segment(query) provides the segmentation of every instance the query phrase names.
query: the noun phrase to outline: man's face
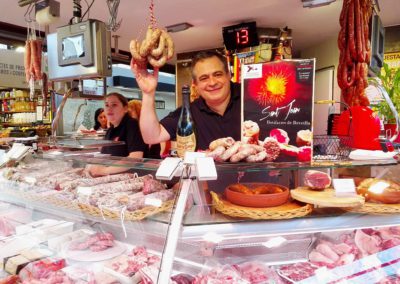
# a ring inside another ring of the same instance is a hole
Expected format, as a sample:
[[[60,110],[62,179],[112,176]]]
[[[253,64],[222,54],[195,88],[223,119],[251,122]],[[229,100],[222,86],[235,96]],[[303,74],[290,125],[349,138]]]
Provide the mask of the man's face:
[[[226,101],[226,100],[230,95],[230,74],[225,71],[223,63],[216,57],[211,57],[198,62],[194,67],[193,71],[194,79],[193,83],[195,87],[198,94],[203,97],[208,105],[217,105]]]

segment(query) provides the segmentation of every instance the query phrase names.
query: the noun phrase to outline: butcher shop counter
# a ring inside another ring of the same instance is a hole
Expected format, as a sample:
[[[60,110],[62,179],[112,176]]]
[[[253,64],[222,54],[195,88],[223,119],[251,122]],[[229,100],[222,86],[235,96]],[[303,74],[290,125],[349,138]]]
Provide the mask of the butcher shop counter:
[[[161,183],[154,178],[159,162],[154,160],[117,160],[90,155],[73,155],[54,157],[35,158],[15,168],[3,169],[3,177],[0,183],[0,216],[3,223],[8,225],[8,239],[16,238],[15,228],[22,224],[27,225],[40,220],[55,220],[70,223],[67,230],[51,230],[52,238],[41,235],[39,244],[49,246],[48,240],[80,230],[89,230],[99,233],[111,233],[117,245],[109,247],[88,247],[90,239],[74,245],[82,246],[84,252],[100,249],[106,252],[114,252],[106,260],[91,252],[86,262],[81,255],[65,251],[65,247],[54,246],[54,240],[50,242],[54,252],[65,260],[68,268],[83,263],[97,274],[107,273],[124,283],[120,271],[110,271],[108,260],[114,260],[117,254],[134,256],[133,250],[144,246],[148,253],[158,257],[156,264],[148,263],[136,276],[152,277],[154,283],[168,283],[168,278],[161,276],[168,274],[184,279],[196,278],[197,283],[207,283],[205,279],[231,279],[231,283],[323,283],[388,283],[397,277],[400,252],[400,209],[398,204],[385,204],[348,195],[341,201],[333,194],[323,198],[315,198],[314,193],[329,193],[329,189],[307,192],[309,185],[314,185],[318,177],[322,176],[324,187],[332,179],[351,179],[360,190],[372,178],[379,181],[378,187],[385,183],[394,190],[400,177],[398,164],[394,161],[370,161],[303,163],[223,164],[216,165],[218,176],[216,181],[198,182],[195,175],[188,177],[182,174],[175,182]],[[308,198],[309,202],[300,201],[290,196],[284,204],[272,207],[258,208],[235,205],[226,199],[226,189],[239,184],[247,187],[273,185],[307,194],[296,198]],[[95,181],[80,170],[88,163],[129,168],[129,172]],[[182,195],[185,179],[190,179],[187,204],[182,213],[182,219],[177,218],[177,197]],[[207,198],[208,204],[193,204],[193,196],[199,195],[194,191],[201,191]],[[138,202],[144,192],[153,196]],[[177,221],[178,235],[172,234]],[[172,260],[172,267],[165,263],[167,258]],[[94,237],[108,240],[108,235]],[[120,246],[126,247],[125,252],[119,252]],[[174,247],[171,254],[170,246]]]

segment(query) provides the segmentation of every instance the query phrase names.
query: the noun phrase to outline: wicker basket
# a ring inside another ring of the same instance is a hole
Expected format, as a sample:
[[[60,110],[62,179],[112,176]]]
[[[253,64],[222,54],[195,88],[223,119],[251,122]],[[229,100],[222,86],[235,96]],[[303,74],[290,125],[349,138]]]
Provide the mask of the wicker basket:
[[[348,160],[348,157],[352,149],[351,146],[352,140],[352,136],[337,136],[321,135],[317,135],[313,137],[313,160]]]
[[[218,211],[226,215],[233,217],[237,217],[255,219],[263,220],[274,219],[289,219],[293,218],[302,217],[311,213],[313,207],[309,204],[305,204],[297,202],[289,202],[280,206],[265,208],[254,208],[246,207],[235,205],[225,200],[221,199],[215,192],[211,192],[213,203],[213,207]]]
[[[135,211],[130,211],[124,210],[124,220],[136,221],[141,220],[145,218],[156,214],[162,212],[169,210],[173,207],[174,199],[164,202],[160,207],[148,206],[143,208]],[[118,210],[113,210],[106,208],[101,209],[97,207],[87,204],[82,203],[78,203],[78,206],[81,211],[91,215],[99,217],[104,216],[105,218],[118,219],[120,218],[122,212]]]
[[[376,214],[399,214],[400,212],[400,204],[383,204],[367,202],[362,207],[354,208],[348,208],[347,210],[351,212],[357,213]]]
[[[45,196],[47,197],[43,198],[43,201],[58,207],[60,207],[73,210],[80,210],[79,206],[78,205],[76,201],[70,200],[57,198],[57,197],[52,195],[50,196]]]

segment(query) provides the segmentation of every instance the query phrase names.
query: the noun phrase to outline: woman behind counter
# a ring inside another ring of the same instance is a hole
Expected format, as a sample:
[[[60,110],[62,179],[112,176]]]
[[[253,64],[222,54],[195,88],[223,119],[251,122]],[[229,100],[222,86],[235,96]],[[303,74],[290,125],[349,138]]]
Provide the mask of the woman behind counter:
[[[94,116],[95,123],[93,129],[97,131],[100,130],[107,130],[108,126],[107,118],[103,108],[100,108],[95,111],[95,118]]]
[[[144,143],[140,130],[138,121],[130,116],[128,112],[128,101],[124,96],[118,93],[109,93],[105,99],[105,108],[104,108],[107,119],[110,124],[110,128],[106,131],[105,140],[121,141],[125,143],[121,145],[109,146],[102,147],[101,153],[113,156],[136,158],[149,157],[149,149],[148,145]],[[129,168],[119,167],[110,167],[94,165],[88,166],[89,173],[93,176],[97,176],[117,173],[127,171]]]

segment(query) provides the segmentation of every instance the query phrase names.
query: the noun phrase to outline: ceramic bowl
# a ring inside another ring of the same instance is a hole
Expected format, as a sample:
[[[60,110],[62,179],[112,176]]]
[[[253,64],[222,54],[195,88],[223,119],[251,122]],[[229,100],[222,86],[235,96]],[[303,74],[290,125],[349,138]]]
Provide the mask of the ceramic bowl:
[[[289,198],[289,189],[286,187],[281,185],[268,183],[244,183],[241,184],[252,190],[262,187],[268,189],[264,191],[282,191],[277,193],[266,193],[252,194],[239,192],[232,190],[229,185],[225,190],[225,196],[227,200],[233,204],[248,207],[253,207],[258,208],[279,206],[287,202]]]

